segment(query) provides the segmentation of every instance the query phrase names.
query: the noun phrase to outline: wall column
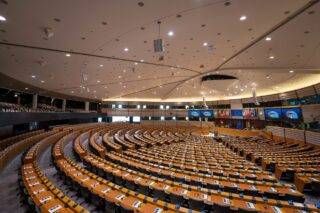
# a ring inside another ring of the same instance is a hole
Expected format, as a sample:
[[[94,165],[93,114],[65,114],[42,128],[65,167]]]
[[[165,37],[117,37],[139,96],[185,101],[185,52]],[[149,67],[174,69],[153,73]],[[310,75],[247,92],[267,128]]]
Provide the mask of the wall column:
[[[85,111],[88,112],[89,112],[89,102],[87,100],[85,103]]]
[[[66,110],[66,99],[63,99],[62,106],[62,111],[65,112]]]
[[[34,94],[33,96],[32,103],[32,109],[35,109],[33,110],[37,109],[38,101],[38,94]]]

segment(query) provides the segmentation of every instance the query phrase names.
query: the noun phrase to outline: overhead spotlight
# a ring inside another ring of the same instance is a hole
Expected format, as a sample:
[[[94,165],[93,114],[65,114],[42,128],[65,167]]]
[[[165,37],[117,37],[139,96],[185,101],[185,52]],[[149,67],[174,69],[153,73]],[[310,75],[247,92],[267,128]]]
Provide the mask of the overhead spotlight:
[[[208,46],[208,44],[209,43],[205,42],[204,41],[203,46]]]
[[[247,17],[243,15],[243,16],[240,17],[240,21],[243,21],[247,19]]]
[[[71,54],[70,53],[66,53],[65,56],[67,57],[71,57]]]
[[[6,18],[4,16],[0,15],[0,21],[4,21],[2,22],[6,21]]]
[[[30,89],[26,87],[25,90],[29,90]]]
[[[168,34],[168,36],[173,36],[174,34],[174,32],[173,31],[169,31]]]
[[[270,37],[266,37],[265,40],[267,41],[271,41],[273,39]]]
[[[102,64],[100,64],[99,67],[104,67],[104,65]]]
[[[289,73],[294,73],[294,70],[290,70]]]
[[[275,57],[271,55],[270,57],[269,55],[269,59],[274,59]]]
[[[39,81],[42,83],[45,83],[45,81],[43,80]]]
[[[128,48],[124,48],[124,51],[127,52],[130,50]]]
[[[31,75],[31,78],[36,78],[36,76],[35,75]]]

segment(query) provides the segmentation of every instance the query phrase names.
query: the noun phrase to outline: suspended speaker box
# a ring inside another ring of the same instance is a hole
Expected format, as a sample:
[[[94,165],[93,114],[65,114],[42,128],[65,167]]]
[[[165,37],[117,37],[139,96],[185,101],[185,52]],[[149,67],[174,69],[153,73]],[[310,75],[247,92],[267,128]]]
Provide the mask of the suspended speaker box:
[[[163,48],[164,44],[163,46],[163,40],[161,39],[157,39],[155,40],[154,41],[154,52],[163,52]]]

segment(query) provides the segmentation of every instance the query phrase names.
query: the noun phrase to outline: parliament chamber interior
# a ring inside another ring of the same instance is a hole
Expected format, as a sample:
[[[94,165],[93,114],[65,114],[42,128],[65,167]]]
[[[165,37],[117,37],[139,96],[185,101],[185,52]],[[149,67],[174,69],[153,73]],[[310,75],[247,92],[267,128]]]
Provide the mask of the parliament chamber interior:
[[[31,213],[35,212],[54,213],[164,213],[168,212],[195,213],[320,213],[320,0],[90,0],[0,0],[0,213]]]

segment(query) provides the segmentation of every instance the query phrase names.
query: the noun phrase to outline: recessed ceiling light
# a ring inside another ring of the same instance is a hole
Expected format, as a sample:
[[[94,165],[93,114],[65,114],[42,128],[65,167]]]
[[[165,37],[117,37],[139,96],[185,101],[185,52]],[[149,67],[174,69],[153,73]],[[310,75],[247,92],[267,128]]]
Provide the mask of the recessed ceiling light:
[[[124,73],[126,73],[126,70],[123,70]]]
[[[105,86],[103,87],[106,89],[109,87]]]
[[[168,34],[168,36],[173,36],[174,34],[174,32],[173,31],[169,31]]]
[[[140,62],[144,62],[143,58],[142,60],[141,58]]]
[[[205,42],[204,41],[203,46],[208,46],[208,44],[209,43]]]
[[[128,48],[124,48],[124,51],[127,52],[130,50]]]
[[[269,59],[274,59],[276,57],[272,56],[269,56]]]
[[[136,62],[133,64],[138,65],[138,63]]]
[[[43,80],[39,81],[42,83],[45,83],[45,81]]]
[[[119,75],[118,78],[121,79],[123,77]]]
[[[105,65],[101,64],[98,66],[102,67]]]
[[[266,37],[265,40],[267,41],[271,41],[273,39],[270,37]]]
[[[138,78],[140,79],[141,77],[139,74]]]
[[[0,15],[0,21],[6,21],[6,18],[4,16]]]
[[[100,80],[97,80],[97,83],[100,83]]]
[[[288,72],[293,73],[294,73],[294,70],[291,70]]]
[[[243,15],[243,16],[240,17],[240,21],[243,21],[247,19],[247,17]]]
[[[30,89],[26,87],[25,90],[29,90]]]
[[[241,88],[240,91],[244,91],[245,90]]]
[[[71,54],[67,53],[64,55],[67,57],[71,57]]]
[[[31,75],[32,78],[36,78],[36,76],[35,75]]]
[[[71,91],[72,95],[74,92],[75,91]]]
[[[268,79],[271,77],[268,75],[265,77]]]

